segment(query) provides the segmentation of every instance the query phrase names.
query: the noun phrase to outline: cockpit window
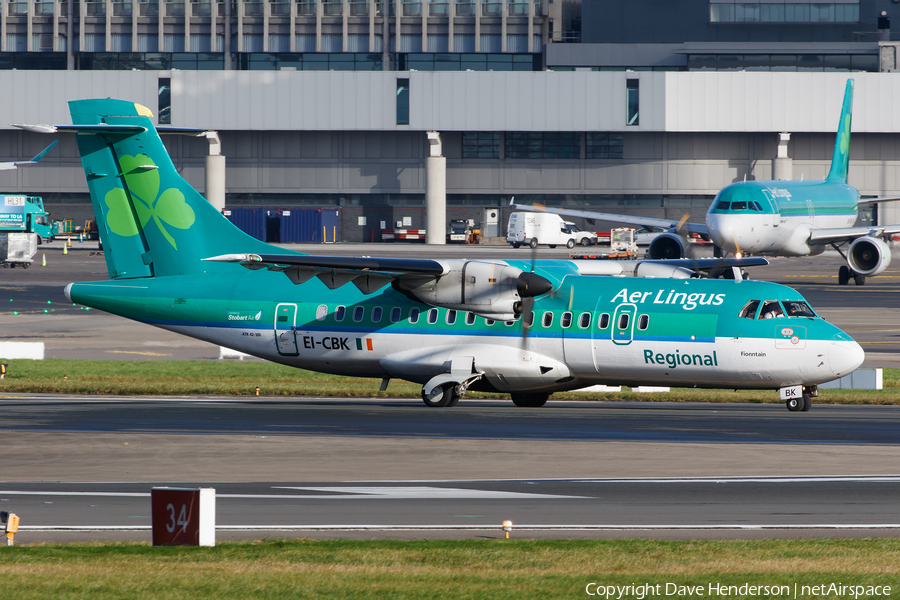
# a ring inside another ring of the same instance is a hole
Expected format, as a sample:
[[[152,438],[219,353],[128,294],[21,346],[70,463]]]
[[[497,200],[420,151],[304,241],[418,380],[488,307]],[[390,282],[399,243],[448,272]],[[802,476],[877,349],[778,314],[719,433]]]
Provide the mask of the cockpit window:
[[[779,302],[777,301],[765,301],[759,315],[759,319],[767,319],[784,317],[784,313]]]
[[[816,318],[815,314],[806,302],[798,301],[784,301],[783,304],[786,312],[789,317],[801,317]]]
[[[732,204],[731,209],[736,211],[739,210],[747,210],[747,202],[745,201],[734,201],[736,202],[732,202]]]
[[[717,203],[716,207],[716,210],[725,211],[726,211],[730,210],[731,204],[730,202],[726,201],[722,201],[721,200]]]
[[[759,212],[762,212],[763,209],[759,203],[755,201],[750,201],[750,206],[751,210]]]
[[[757,310],[759,306],[760,302],[759,300],[752,300],[740,311],[739,315],[740,317],[750,319],[754,319],[756,315]]]

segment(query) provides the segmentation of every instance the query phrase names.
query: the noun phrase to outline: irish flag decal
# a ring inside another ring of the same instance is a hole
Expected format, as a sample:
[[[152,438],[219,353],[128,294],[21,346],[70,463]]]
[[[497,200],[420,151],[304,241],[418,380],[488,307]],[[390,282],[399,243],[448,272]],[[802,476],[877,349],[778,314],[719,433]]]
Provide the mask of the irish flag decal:
[[[363,338],[356,338],[357,350],[364,350],[373,351],[373,341],[369,338],[361,339]]]

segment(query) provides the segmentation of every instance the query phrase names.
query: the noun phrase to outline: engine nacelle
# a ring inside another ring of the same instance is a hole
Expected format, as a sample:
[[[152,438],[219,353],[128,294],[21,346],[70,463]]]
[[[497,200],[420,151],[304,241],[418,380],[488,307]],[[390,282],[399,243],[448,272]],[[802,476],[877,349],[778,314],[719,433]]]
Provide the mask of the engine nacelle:
[[[680,235],[668,232],[659,235],[650,244],[648,250],[648,256],[652,259],[676,259],[685,258],[687,255],[688,242]]]
[[[891,249],[882,239],[873,237],[860,237],[851,243],[848,250],[848,260],[851,270],[861,275],[868,276],[874,276],[880,274],[889,266],[891,259]]]
[[[418,277],[414,275],[405,275],[393,281],[392,286],[406,296],[425,304],[463,311],[469,311],[485,318],[501,321],[515,320],[522,312],[522,299],[548,293],[552,288],[552,283],[543,277],[511,266],[503,261],[451,260],[439,260],[445,268],[445,273],[439,277]]]
[[[692,270],[683,267],[666,264],[655,263],[651,261],[641,261],[635,268],[634,273],[634,277],[657,278],[687,279],[695,276]]]

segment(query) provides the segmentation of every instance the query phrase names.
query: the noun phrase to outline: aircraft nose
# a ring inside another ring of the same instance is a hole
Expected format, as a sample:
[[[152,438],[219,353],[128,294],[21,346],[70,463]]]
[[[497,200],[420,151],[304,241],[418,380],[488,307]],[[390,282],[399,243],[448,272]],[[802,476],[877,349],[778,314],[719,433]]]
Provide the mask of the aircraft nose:
[[[737,232],[734,225],[734,219],[732,216],[717,214],[707,214],[707,227],[713,242],[718,246],[730,252],[736,252],[738,242],[736,234]]]
[[[851,340],[837,340],[832,342],[832,347],[828,354],[829,366],[835,377],[842,377],[856,370],[863,362],[865,358],[865,353],[859,344]]]

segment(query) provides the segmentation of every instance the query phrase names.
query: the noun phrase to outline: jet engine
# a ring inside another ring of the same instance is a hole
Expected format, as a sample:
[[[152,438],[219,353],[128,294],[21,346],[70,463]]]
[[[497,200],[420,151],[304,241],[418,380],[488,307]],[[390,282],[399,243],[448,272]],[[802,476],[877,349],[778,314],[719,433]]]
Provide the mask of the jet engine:
[[[549,292],[552,288],[551,282],[542,276],[513,267],[502,261],[452,260],[440,260],[446,272],[438,277],[407,275],[394,280],[391,285],[398,291],[410,298],[429,305],[472,312],[485,318],[501,321],[515,320],[522,312],[522,300]]]
[[[891,259],[891,252],[889,247],[882,239],[874,237],[860,237],[851,243],[848,250],[848,260],[851,270],[861,275],[868,276],[874,276],[880,274],[889,266]]]
[[[648,250],[649,257],[653,259],[679,259],[687,256],[688,242],[681,236],[674,233],[669,232],[658,235],[650,244]]]

